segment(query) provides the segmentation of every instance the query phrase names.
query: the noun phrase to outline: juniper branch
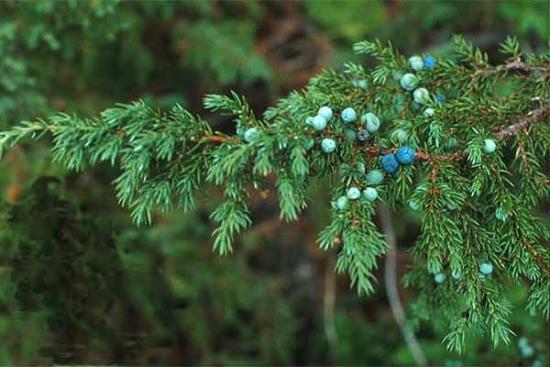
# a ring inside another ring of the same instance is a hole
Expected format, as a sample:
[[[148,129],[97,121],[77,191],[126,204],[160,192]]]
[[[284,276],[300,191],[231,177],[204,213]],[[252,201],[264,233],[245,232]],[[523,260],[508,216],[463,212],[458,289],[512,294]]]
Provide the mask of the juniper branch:
[[[232,142],[234,143],[238,141],[238,140],[233,137],[226,136],[222,135],[205,135],[200,138],[201,143],[202,142],[212,142],[219,143]]]
[[[546,66],[534,66],[525,64],[521,59],[517,59],[503,65],[499,65],[495,67],[475,70],[474,76],[480,76],[478,75],[488,76],[501,73],[520,72],[526,73],[530,72],[549,73],[550,71],[550,64]]]
[[[308,188],[312,180],[330,183],[332,200],[331,221],[318,237],[322,249],[340,245],[336,268],[349,274],[351,284],[362,295],[374,291],[376,262],[389,248],[373,222],[374,200],[380,200],[394,210],[407,204],[419,214],[422,232],[412,248],[413,260],[407,283],[419,289],[419,299],[447,323],[451,330],[445,341],[450,348],[463,350],[466,331],[490,331],[494,342],[509,341],[508,306],[502,299],[504,284],[529,278],[531,291],[529,310],[549,311],[544,287],[545,273],[537,264],[548,262],[548,249],[537,244],[549,237],[537,215],[538,206],[550,193],[550,181],[545,170],[550,133],[547,123],[537,125],[537,134],[517,134],[534,123],[547,122],[550,108],[547,104],[523,117],[523,113],[533,97],[549,101],[549,87],[541,81],[542,68],[548,68],[548,56],[529,56],[527,65],[517,63],[489,68],[487,55],[460,39],[455,39],[458,61],[440,60],[435,70],[420,70],[414,75],[394,81],[393,76],[408,68],[406,60],[392,48],[375,41],[357,44],[356,51],[378,58],[380,64],[372,71],[349,64],[344,74],[329,70],[312,79],[305,91],[292,93],[258,119],[244,98],[234,93],[229,96],[208,95],[204,106],[233,116],[237,135],[231,136],[214,131],[208,122],[177,105],[169,112],[157,111],[142,102],[110,108],[96,118],[85,119],[58,113],[49,119],[23,123],[0,134],[0,154],[25,138],[37,138],[48,132],[53,136],[53,158],[76,171],[104,161],[120,166],[120,175],[115,181],[119,203],[130,208],[136,224],[151,223],[155,210],[194,209],[196,196],[208,185],[222,188],[223,198],[210,217],[216,223],[214,247],[221,254],[232,252],[232,240],[253,222],[248,204],[251,187],[262,192],[273,176],[280,203],[281,219],[297,220],[308,204]],[[382,163],[380,156],[398,152],[398,147],[414,152],[417,162],[402,162],[393,168]],[[384,123],[371,129],[370,141],[357,139],[357,129],[369,128],[368,112]],[[331,118],[315,128],[308,120],[317,114],[320,106],[330,106]],[[505,99],[497,93],[496,80],[510,77],[514,82]],[[458,272],[460,279],[434,284],[433,274]],[[350,120],[335,114],[351,108],[361,113]],[[488,263],[494,273],[480,278],[480,262]],[[369,175],[381,169],[388,171],[385,177],[370,182]],[[518,53],[516,44],[510,40],[505,48],[514,55]],[[479,69],[479,76],[491,69],[490,77],[472,78]],[[447,92],[449,101],[433,97]],[[519,122],[502,127],[502,120]],[[510,72],[522,71],[521,79]],[[361,77],[363,87],[353,81]],[[488,140],[494,145],[482,146]]]
[[[518,122],[512,125],[506,127],[500,130],[496,134],[497,140],[503,140],[508,138],[516,134],[522,130],[526,128],[532,123],[540,122],[544,122],[546,117],[550,116],[550,104],[548,104],[528,113],[527,115]],[[550,121],[546,121],[547,125]]]

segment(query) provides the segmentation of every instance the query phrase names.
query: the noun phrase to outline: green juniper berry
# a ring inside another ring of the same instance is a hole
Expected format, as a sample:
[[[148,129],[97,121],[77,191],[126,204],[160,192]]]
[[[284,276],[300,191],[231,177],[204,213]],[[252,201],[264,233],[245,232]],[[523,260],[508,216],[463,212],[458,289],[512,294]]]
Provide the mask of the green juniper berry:
[[[417,104],[422,105],[428,103],[430,98],[428,90],[425,88],[418,88],[414,90],[413,95],[414,100]]]
[[[365,114],[362,117],[361,121],[366,124],[366,128],[368,132],[373,133],[378,131],[380,127],[380,121],[378,117],[373,113],[369,112]]]
[[[405,90],[411,91],[415,89],[418,83],[418,79],[414,74],[410,73],[406,73],[401,77],[400,84]]]
[[[359,198],[361,194],[361,191],[356,187],[353,187],[349,188],[346,194],[347,198],[351,200],[355,200]]]
[[[493,271],[493,265],[490,263],[485,262],[480,265],[480,272],[485,275],[490,275]]]
[[[435,114],[435,110],[433,108],[429,107],[424,110],[423,115],[426,117],[433,117]]]
[[[374,169],[367,174],[366,179],[366,183],[370,185],[378,185],[382,183],[384,178],[384,173],[378,169]]]
[[[331,108],[327,106],[322,106],[318,111],[318,116],[320,116],[324,118],[327,122],[330,122],[332,118],[333,114],[333,112]]]
[[[311,121],[311,125],[315,130],[320,131],[326,128],[327,124],[327,120],[322,116],[320,115],[318,115],[314,117],[312,123]]]
[[[434,275],[434,279],[436,283],[440,284],[444,283],[446,279],[446,275],[445,274],[440,272],[441,273],[437,273]]]
[[[348,205],[348,197],[344,196],[340,196],[336,201],[336,205],[337,209],[342,210],[346,209]]]
[[[336,149],[337,144],[336,141],[330,138],[324,138],[321,143],[321,148],[324,153],[331,153],[335,151]]]
[[[255,140],[259,134],[261,132],[256,128],[250,128],[246,130],[244,134],[244,140],[249,143]]]
[[[490,139],[485,139],[483,148],[486,153],[490,154],[496,151],[496,144],[494,140]]]
[[[408,61],[411,68],[416,71],[422,70],[424,66],[424,62],[422,58],[423,57],[417,56],[416,55],[409,58]]]
[[[375,201],[378,197],[378,193],[376,189],[371,187],[367,187],[363,192],[363,194],[366,199],[371,202]]]
[[[342,112],[341,115],[342,120],[346,123],[350,123],[355,121],[357,117],[357,115],[354,109],[350,107],[346,107]]]

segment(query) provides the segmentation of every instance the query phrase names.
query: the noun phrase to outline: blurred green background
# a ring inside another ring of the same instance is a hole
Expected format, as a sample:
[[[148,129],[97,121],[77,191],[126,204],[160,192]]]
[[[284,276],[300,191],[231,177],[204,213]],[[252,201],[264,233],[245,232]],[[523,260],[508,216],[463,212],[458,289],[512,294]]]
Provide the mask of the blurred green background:
[[[238,239],[235,253],[225,258],[212,253],[208,214],[216,204],[216,192],[192,216],[177,212],[156,217],[152,227],[136,228],[130,223],[128,213],[118,207],[110,184],[117,170],[105,165],[80,173],[68,172],[50,161],[46,142],[25,144],[9,152],[0,165],[0,365],[56,364],[253,365],[392,365],[413,363],[387,305],[382,277],[376,295],[360,300],[350,288],[346,277],[333,274],[333,254],[319,251],[314,240],[326,221],[327,191],[323,186],[311,188],[312,205],[297,223],[281,224],[274,194],[266,201],[253,200],[254,226]],[[0,2],[0,129],[22,120],[46,116],[55,110],[92,116],[114,103],[143,99],[162,109],[177,102],[207,118],[218,129],[232,133],[234,127],[227,117],[206,114],[200,103],[205,93],[236,91],[248,99],[258,115],[289,91],[302,88],[312,76],[327,66],[340,69],[345,61],[365,62],[352,54],[352,43],[365,39],[389,40],[406,55],[425,52],[445,56],[451,35],[458,32],[490,54],[491,61],[498,62],[497,45],[508,35],[517,35],[526,51],[544,51],[549,45],[550,3],[544,0],[502,1],[436,1],[370,0],[253,2],[249,1],[70,1]],[[515,304],[512,329],[532,345],[533,354],[522,354],[516,343],[494,349],[485,337],[471,339],[466,355],[450,354],[440,343],[445,331],[421,324],[416,332],[431,365],[507,365],[535,366],[548,364],[548,323],[524,312],[525,288],[509,289],[509,297]],[[404,212],[399,223],[399,269],[404,273],[408,259],[407,251],[420,230],[414,214]],[[406,308],[415,294],[404,288],[401,293]]]

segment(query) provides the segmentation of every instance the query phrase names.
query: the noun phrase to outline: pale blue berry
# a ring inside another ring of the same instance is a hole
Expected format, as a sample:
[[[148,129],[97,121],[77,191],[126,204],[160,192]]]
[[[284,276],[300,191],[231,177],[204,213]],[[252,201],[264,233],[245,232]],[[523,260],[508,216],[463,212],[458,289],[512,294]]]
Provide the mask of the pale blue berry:
[[[415,56],[410,57],[408,61],[411,68],[416,71],[423,69],[424,63],[422,57],[418,56],[415,55]]]
[[[529,345],[529,343],[528,339],[524,336],[523,336],[518,339],[518,345],[521,349],[522,348]]]
[[[346,195],[350,200],[355,200],[359,198],[361,194],[361,192],[358,188],[354,187],[350,187],[352,188],[349,188]]]
[[[435,114],[435,110],[432,108],[428,108],[424,110],[423,115],[426,117],[433,117]]]
[[[306,125],[312,126],[314,119],[315,118],[311,116],[307,116],[309,117],[306,117],[305,121]]]
[[[442,94],[437,94],[435,97],[435,101],[440,104],[444,103],[445,101],[445,96]]]
[[[418,88],[414,90],[413,95],[414,101],[419,104],[426,104],[429,100],[430,98],[428,90],[425,88]]]
[[[311,125],[315,130],[320,131],[324,129],[327,125],[327,120],[323,117],[319,115],[318,115],[314,117],[312,122]]]
[[[415,201],[410,201],[409,204],[409,208],[414,211],[419,211],[421,208],[420,204]]]
[[[490,275],[493,271],[493,266],[491,263],[485,262],[480,265],[480,272],[485,275]]]
[[[405,73],[401,78],[400,83],[401,87],[405,89],[406,90],[411,91],[417,87],[418,83],[418,79],[414,74],[410,73]]]
[[[381,171],[376,169],[369,172],[366,177],[366,183],[370,185],[378,185],[382,183],[384,178],[384,173]]]
[[[342,120],[346,123],[350,123],[356,120],[357,116],[355,111],[353,108],[349,107],[342,111],[341,116]]]
[[[324,138],[321,143],[321,148],[324,153],[332,153],[336,148],[336,141],[330,138]]]
[[[333,115],[333,112],[331,108],[327,106],[322,106],[318,111],[318,115],[321,116],[328,122],[332,119]]]
[[[458,280],[461,278],[461,272],[457,270],[453,270],[455,271],[452,271],[451,275],[453,279]]]
[[[255,140],[258,136],[260,132],[257,128],[250,128],[246,130],[244,134],[244,140],[249,143]]]
[[[371,187],[367,187],[363,192],[363,195],[368,201],[372,202],[376,200],[378,196],[378,193],[376,189]]]
[[[239,137],[243,138],[245,133],[245,129],[241,128],[242,127],[237,127],[236,129],[236,133]]]
[[[341,196],[336,200],[336,204],[335,204],[337,209],[342,210],[346,209],[348,204],[348,198],[345,196]]]
[[[380,122],[379,118],[373,113],[369,112],[363,115],[362,116],[361,121],[366,124],[366,128],[369,133],[373,133],[379,130],[380,126]]]
[[[441,284],[446,280],[446,275],[443,273],[439,272],[434,275],[434,279],[436,283]]]
[[[508,214],[505,210],[501,208],[497,208],[495,212],[495,215],[496,219],[503,222],[507,220]]]
[[[483,148],[486,153],[490,154],[496,151],[496,144],[494,140],[490,139],[485,139],[484,142],[484,146]]]
[[[534,355],[534,350],[532,346],[528,345],[526,346],[520,349],[520,350],[522,357],[526,358],[530,358],[531,357]]]

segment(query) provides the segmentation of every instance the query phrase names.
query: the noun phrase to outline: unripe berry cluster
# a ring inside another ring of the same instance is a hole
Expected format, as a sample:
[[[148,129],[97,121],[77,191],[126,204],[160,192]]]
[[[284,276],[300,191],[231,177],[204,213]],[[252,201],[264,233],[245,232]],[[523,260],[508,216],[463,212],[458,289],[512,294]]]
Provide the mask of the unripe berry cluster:
[[[362,115],[360,119],[362,125],[356,132],[352,127],[344,129],[344,135],[351,140],[355,140],[359,143],[363,144],[369,141],[372,133],[376,132],[380,127],[380,120],[374,113],[369,112]],[[333,111],[329,106],[324,106],[318,109],[317,116],[310,116],[306,118],[306,124],[319,132],[323,131],[327,127],[329,122],[333,119]],[[351,125],[358,120],[358,115],[354,108],[348,107],[341,111],[340,118],[345,125]],[[326,137],[321,140],[321,149],[323,152],[328,154],[334,152],[337,148],[337,142],[334,138]]]
[[[419,56],[413,56],[407,61],[412,71],[401,75],[395,75],[402,88],[409,92],[413,100],[412,107],[417,111],[421,111],[425,117],[433,117],[437,111],[432,107],[427,107],[422,111],[422,105],[429,105],[432,100],[429,90],[419,86],[420,80],[417,72],[424,70],[432,70],[437,62],[434,57],[428,56],[424,59]],[[361,144],[367,143],[371,139],[371,135],[380,129],[380,120],[373,112],[367,112],[359,115],[353,107],[349,106],[341,110],[337,116],[345,126],[336,129],[347,138]],[[414,164],[416,154],[415,150],[406,144],[409,139],[408,133],[402,129],[397,129],[391,134],[402,146],[391,152],[380,155],[379,160],[382,170],[393,175],[401,166]],[[351,202],[362,198],[372,203],[378,196],[377,188],[371,187],[382,183],[385,173],[376,169],[369,172],[366,176],[364,188],[361,184],[348,188],[344,195],[340,196],[333,204],[336,209],[343,210],[347,208]],[[305,121],[307,125],[317,132],[324,131],[335,116],[332,108],[328,106],[322,106],[318,110],[316,115],[307,117]],[[331,135],[320,137],[320,148],[323,153],[328,154],[335,152],[338,147],[338,140]],[[249,143],[254,142],[261,133],[259,129],[252,127],[244,131],[240,130],[237,134]],[[483,149],[488,155],[496,151],[496,142],[491,139],[485,139],[483,143]],[[492,270],[492,263],[483,263],[480,267],[480,277],[490,276]],[[443,273],[439,273],[434,276],[436,283],[443,283],[447,276]],[[499,208],[495,214],[498,220],[505,220],[507,215]],[[408,203],[412,210],[418,211],[422,207],[416,201],[412,201]],[[437,94],[433,100],[437,102],[443,102],[443,96]],[[308,146],[308,150],[316,143],[312,137]],[[452,277],[457,280],[461,275],[453,273]],[[456,206],[449,206],[449,210],[455,210]]]
[[[488,262],[482,262],[479,267],[479,278],[484,279],[492,274],[494,269],[492,264]],[[446,274],[442,272],[437,272],[439,273],[434,274],[434,281],[439,284],[445,283],[446,278]],[[462,275],[459,271],[455,270],[451,272],[451,277],[455,280],[461,279]]]
[[[409,72],[401,76],[399,81],[402,88],[412,93],[414,103],[417,109],[422,105],[424,105],[430,102],[430,93],[426,88],[422,87],[417,88],[419,81],[418,75]],[[420,56],[415,55],[409,58],[408,63],[412,70],[416,72],[424,69],[429,70],[433,69],[436,64],[436,59],[432,56],[428,56],[424,59]],[[432,111],[427,113],[432,113]]]
[[[339,210],[343,210],[347,209],[349,201],[354,201],[362,198],[370,202],[374,202],[378,197],[378,193],[376,189],[372,187],[367,187],[363,190],[357,187],[353,186],[347,190],[346,194],[339,197],[336,201],[333,206]]]
[[[380,170],[374,169],[364,176],[365,177],[363,191],[360,187],[354,186],[349,187],[344,195],[340,196],[333,204],[334,207],[339,210],[343,210],[347,209],[349,202],[361,199],[367,200],[369,202],[374,202],[378,197],[378,192],[374,186],[381,184],[385,175]],[[356,166],[357,171],[364,175],[365,169],[364,164],[361,163]],[[363,186],[360,184],[357,186]]]

